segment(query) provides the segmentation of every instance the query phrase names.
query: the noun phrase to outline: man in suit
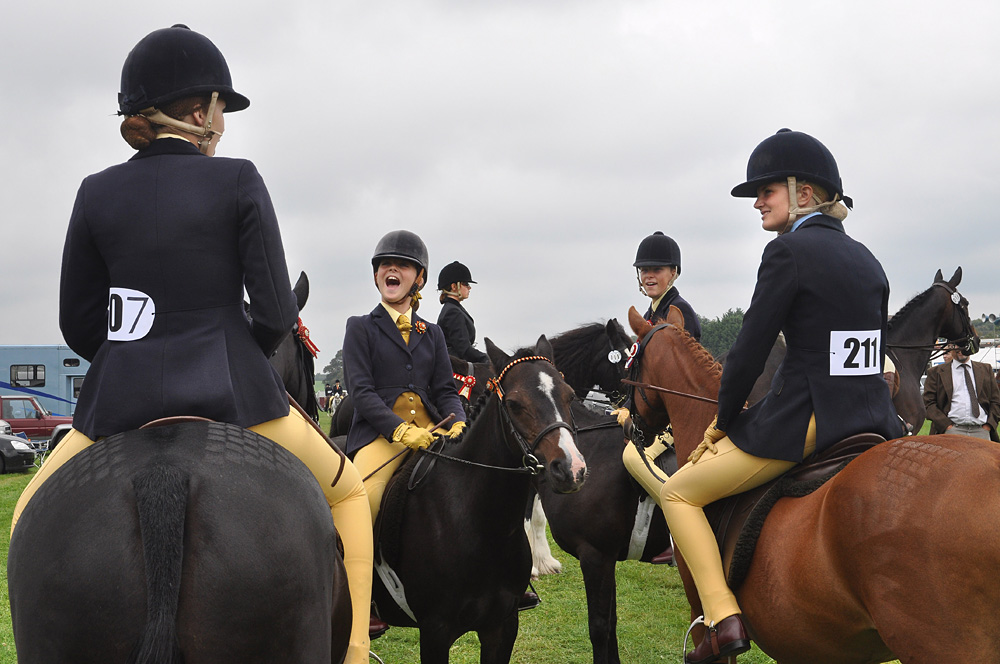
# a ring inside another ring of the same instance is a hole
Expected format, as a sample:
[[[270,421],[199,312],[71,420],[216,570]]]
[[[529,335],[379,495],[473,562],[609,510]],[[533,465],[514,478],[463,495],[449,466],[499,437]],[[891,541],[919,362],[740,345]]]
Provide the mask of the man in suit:
[[[988,364],[972,362],[962,349],[952,348],[946,363],[928,369],[923,395],[927,416],[932,422],[930,434],[963,434],[1000,443],[996,429],[1000,413],[1000,390]]]

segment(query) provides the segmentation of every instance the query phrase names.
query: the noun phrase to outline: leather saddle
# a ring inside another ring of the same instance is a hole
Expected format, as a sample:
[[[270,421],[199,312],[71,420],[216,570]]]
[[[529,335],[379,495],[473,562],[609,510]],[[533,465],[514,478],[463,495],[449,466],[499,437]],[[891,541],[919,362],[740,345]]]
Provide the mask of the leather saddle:
[[[886,440],[878,434],[866,433],[856,435],[843,440],[819,454],[812,454],[800,465],[774,480],[752,490],[717,501],[705,507],[705,513],[717,537],[729,586],[735,590],[742,583],[749,568],[760,531],[771,508],[782,497],[801,497],[813,492],[844,468],[853,459],[865,451]]]

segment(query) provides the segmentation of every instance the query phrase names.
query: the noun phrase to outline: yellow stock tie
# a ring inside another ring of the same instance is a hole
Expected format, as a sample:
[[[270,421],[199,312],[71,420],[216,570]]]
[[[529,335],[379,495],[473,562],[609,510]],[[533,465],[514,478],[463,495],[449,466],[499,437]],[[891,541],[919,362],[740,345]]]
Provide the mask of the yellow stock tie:
[[[405,343],[408,345],[410,334],[412,327],[411,323],[406,315],[400,315],[396,321],[396,325],[400,332]]]

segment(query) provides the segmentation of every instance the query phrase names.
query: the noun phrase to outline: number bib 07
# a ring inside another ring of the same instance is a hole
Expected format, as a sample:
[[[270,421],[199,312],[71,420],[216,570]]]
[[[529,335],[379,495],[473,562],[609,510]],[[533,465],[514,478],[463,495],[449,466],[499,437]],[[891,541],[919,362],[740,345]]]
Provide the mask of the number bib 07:
[[[880,360],[881,338],[881,329],[860,331],[830,331],[830,376],[853,376],[876,375],[881,373]]]
[[[134,341],[144,338],[152,327],[155,315],[155,305],[151,297],[140,291],[122,288],[110,288],[108,310],[108,339],[112,341]]]

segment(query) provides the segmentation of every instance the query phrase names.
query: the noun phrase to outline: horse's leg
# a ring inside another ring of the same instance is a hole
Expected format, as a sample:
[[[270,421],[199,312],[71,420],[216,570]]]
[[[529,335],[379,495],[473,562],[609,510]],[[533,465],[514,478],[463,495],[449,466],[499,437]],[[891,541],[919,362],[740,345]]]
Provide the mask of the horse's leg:
[[[514,610],[497,625],[487,630],[478,631],[481,647],[481,664],[509,664],[519,627],[519,616],[518,611]]]
[[[616,583],[615,574],[616,562],[615,558],[587,546],[581,547],[579,559],[584,580],[587,600],[589,633],[592,645],[594,664],[618,664],[620,660],[617,646],[616,623]]]
[[[420,664],[448,664],[450,648],[458,637],[445,630],[432,628],[422,625],[420,629]]]
[[[562,565],[552,554],[546,535],[546,518],[539,498],[536,493],[534,498],[530,521],[526,521],[526,529],[531,547],[532,557],[532,578],[536,579],[541,575],[562,573]]]

